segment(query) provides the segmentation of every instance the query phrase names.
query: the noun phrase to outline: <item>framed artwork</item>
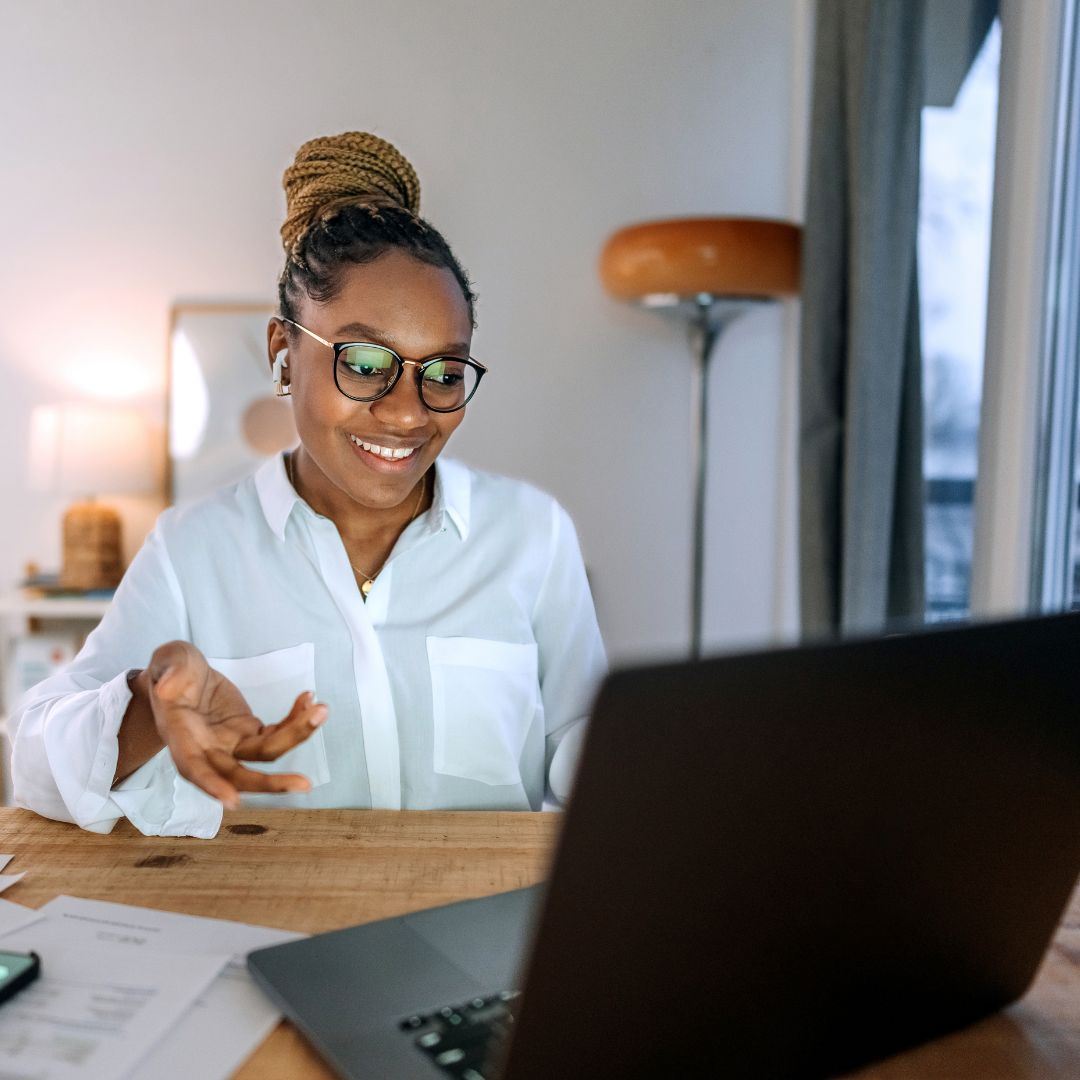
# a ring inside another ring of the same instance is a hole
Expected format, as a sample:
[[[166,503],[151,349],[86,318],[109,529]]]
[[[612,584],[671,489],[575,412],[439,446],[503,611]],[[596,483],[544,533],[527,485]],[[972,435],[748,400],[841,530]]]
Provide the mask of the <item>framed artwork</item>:
[[[171,311],[168,366],[168,446],[167,497],[176,504],[191,501],[254,471],[266,458],[298,444],[290,399],[273,395],[266,345],[267,322],[277,309],[269,304],[177,304]]]

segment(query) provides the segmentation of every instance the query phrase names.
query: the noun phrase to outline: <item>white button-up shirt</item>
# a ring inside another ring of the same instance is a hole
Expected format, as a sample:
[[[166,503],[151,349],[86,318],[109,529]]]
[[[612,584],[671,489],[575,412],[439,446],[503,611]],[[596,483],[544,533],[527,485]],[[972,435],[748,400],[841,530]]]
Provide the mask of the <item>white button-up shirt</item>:
[[[301,691],[311,690],[329,707],[327,723],[277,761],[250,767],[305,774],[313,783],[310,793],[241,795],[249,806],[539,810],[547,797],[561,801],[568,793],[586,715],[605,666],[603,648],[573,524],[554,499],[530,486],[439,458],[432,507],[406,527],[364,603],[335,524],[303,503],[287,480],[282,457],[275,457],[253,476],[194,505],[166,510],[125,576],[107,613],[71,666],[26,694],[11,719],[14,801],[43,815],[104,833],[125,815],[145,834],[213,837],[221,824],[221,804],[181,777],[165,749],[112,790],[118,755],[117,732],[131,699],[126,672],[146,666],[155,647],[174,638],[191,641],[240,691],[263,722],[280,721]]]

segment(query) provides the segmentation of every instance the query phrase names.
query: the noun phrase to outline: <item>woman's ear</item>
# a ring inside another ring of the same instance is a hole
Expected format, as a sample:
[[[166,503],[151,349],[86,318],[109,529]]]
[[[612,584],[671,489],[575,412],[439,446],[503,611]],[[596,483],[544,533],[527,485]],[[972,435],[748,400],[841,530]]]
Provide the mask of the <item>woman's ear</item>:
[[[289,381],[283,373],[288,366],[288,353],[286,329],[280,317],[276,316],[270,319],[267,329],[267,353],[270,366],[274,392],[276,396],[287,396],[290,392],[288,388]]]

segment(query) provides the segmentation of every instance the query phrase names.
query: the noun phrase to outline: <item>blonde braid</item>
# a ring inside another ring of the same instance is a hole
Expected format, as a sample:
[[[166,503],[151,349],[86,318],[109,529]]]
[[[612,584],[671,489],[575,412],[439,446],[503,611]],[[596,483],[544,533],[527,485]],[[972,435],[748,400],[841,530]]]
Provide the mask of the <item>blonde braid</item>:
[[[347,132],[338,135],[315,138],[303,144],[298,150],[293,164],[285,171],[283,179],[287,203],[287,217],[281,229],[281,235],[286,254],[292,258],[304,236],[313,225],[326,220],[345,205],[363,205],[372,208],[374,214],[380,206],[402,207],[415,217],[419,214],[420,186],[416,172],[404,156],[390,143],[370,133]]]

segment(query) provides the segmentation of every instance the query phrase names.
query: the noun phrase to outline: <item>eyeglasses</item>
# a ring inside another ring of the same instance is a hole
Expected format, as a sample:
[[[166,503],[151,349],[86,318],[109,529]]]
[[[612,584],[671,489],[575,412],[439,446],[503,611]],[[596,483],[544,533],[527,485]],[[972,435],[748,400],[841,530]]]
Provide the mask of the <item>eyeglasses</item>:
[[[417,367],[417,384],[421,401],[430,410],[443,413],[454,412],[464,407],[474,394],[487,368],[471,358],[435,356],[421,361],[404,360],[393,350],[377,344],[365,342],[334,343],[326,340],[294,320],[282,317],[282,321],[291,325],[334,351],[334,383],[342,394],[355,401],[368,402],[377,400],[390,392],[400,379],[406,366]]]

